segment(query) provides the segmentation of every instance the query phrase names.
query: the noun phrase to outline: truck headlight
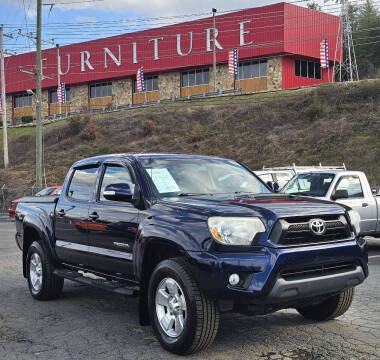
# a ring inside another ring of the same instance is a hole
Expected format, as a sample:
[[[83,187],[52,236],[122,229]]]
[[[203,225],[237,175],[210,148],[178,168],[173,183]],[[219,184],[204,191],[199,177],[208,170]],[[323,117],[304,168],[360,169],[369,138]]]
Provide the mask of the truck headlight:
[[[229,245],[250,245],[256,234],[259,233],[265,232],[265,227],[262,221],[257,217],[252,217],[248,218],[242,217],[210,217],[208,220],[208,227],[214,239],[221,243]]]
[[[359,213],[355,210],[349,210],[348,213],[350,220],[350,221],[352,225],[355,230],[356,234],[359,235],[360,233],[360,224],[361,218]]]

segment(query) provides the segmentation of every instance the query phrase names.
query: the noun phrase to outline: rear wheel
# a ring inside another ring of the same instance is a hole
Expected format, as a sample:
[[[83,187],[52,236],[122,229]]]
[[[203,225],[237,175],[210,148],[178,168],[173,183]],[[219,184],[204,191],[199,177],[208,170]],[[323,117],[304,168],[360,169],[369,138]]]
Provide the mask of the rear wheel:
[[[151,277],[149,285],[148,300],[150,316],[155,334],[163,347],[172,352],[178,354],[190,354],[204,349],[212,343],[216,335],[219,324],[219,312],[217,307],[215,301],[208,298],[203,294],[193,276],[187,262],[182,258],[175,258],[162,261],[157,265]]]
[[[346,290],[337,295],[332,296],[328,298],[322,302],[318,304],[300,308],[297,308],[297,310],[300,314],[306,318],[311,320],[322,321],[329,320],[338,317],[342,315],[348,310],[351,305],[354,295],[354,288]]]
[[[54,269],[48,256],[38,242],[33,242],[31,246],[29,247],[27,257],[27,278],[30,292],[33,297],[39,300],[51,300],[59,297],[62,291],[64,279],[53,274]]]

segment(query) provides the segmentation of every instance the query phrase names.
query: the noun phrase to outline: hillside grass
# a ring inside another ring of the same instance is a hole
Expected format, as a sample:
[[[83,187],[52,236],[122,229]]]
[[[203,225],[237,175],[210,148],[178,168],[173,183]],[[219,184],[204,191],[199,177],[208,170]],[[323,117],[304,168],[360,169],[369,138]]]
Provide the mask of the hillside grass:
[[[71,163],[84,157],[107,153],[144,152],[192,153],[223,156],[241,161],[253,169],[259,169],[263,166],[280,166],[292,164],[303,165],[319,164],[334,165],[344,162],[349,169],[365,171],[372,185],[380,184],[380,79],[355,83],[332,84],[298,90],[205,99],[197,101],[165,104],[104,114],[78,117],[44,126],[45,169],[48,184],[61,184]],[[9,129],[10,170],[0,170],[0,186],[25,188],[34,185],[35,157],[35,127]],[[3,166],[1,153],[0,168]]]

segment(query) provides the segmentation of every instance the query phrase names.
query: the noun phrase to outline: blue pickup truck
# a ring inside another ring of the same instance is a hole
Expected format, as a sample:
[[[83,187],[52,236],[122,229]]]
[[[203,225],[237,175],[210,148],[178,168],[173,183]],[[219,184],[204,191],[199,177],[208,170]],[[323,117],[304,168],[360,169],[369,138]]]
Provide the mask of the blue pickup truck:
[[[76,162],[69,171],[59,197],[31,197],[20,200],[16,212],[16,241],[23,255],[23,273],[32,296],[39,300],[50,300],[59,297],[66,279],[128,296],[138,296],[140,325],[152,325],[158,339],[164,348],[178,354],[189,354],[206,348],[214,339],[218,331],[220,313],[233,311],[249,315],[264,314],[287,308],[294,308],[304,317],[318,322],[341,316],[351,305],[355,287],[363,282],[368,275],[366,242],[357,236],[358,216],[354,210],[335,203],[294,195],[276,194],[249,169],[234,161],[216,157],[164,154],[119,154],[89,158]]]

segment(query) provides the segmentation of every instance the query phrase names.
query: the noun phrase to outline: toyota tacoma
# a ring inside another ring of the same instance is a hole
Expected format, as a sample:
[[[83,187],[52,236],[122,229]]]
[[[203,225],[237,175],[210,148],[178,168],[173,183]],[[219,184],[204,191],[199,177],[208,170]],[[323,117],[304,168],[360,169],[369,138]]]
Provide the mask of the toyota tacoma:
[[[217,157],[165,154],[119,154],[88,158],[75,163],[67,174],[60,197],[32,197],[20,199],[16,211],[16,241],[23,255],[23,274],[27,281],[32,297],[39,300],[49,300],[59,297],[66,279],[128,296],[138,296],[140,325],[152,325],[158,339],[164,348],[178,354],[189,354],[206,348],[214,339],[218,331],[220,312],[237,312],[249,315],[265,314],[292,307],[303,316],[314,321],[333,319],[345,313],[351,304],[355,287],[363,282],[368,275],[366,242],[357,236],[360,217],[353,209],[334,203],[295,195],[275,194],[248,168],[234,161]]]

